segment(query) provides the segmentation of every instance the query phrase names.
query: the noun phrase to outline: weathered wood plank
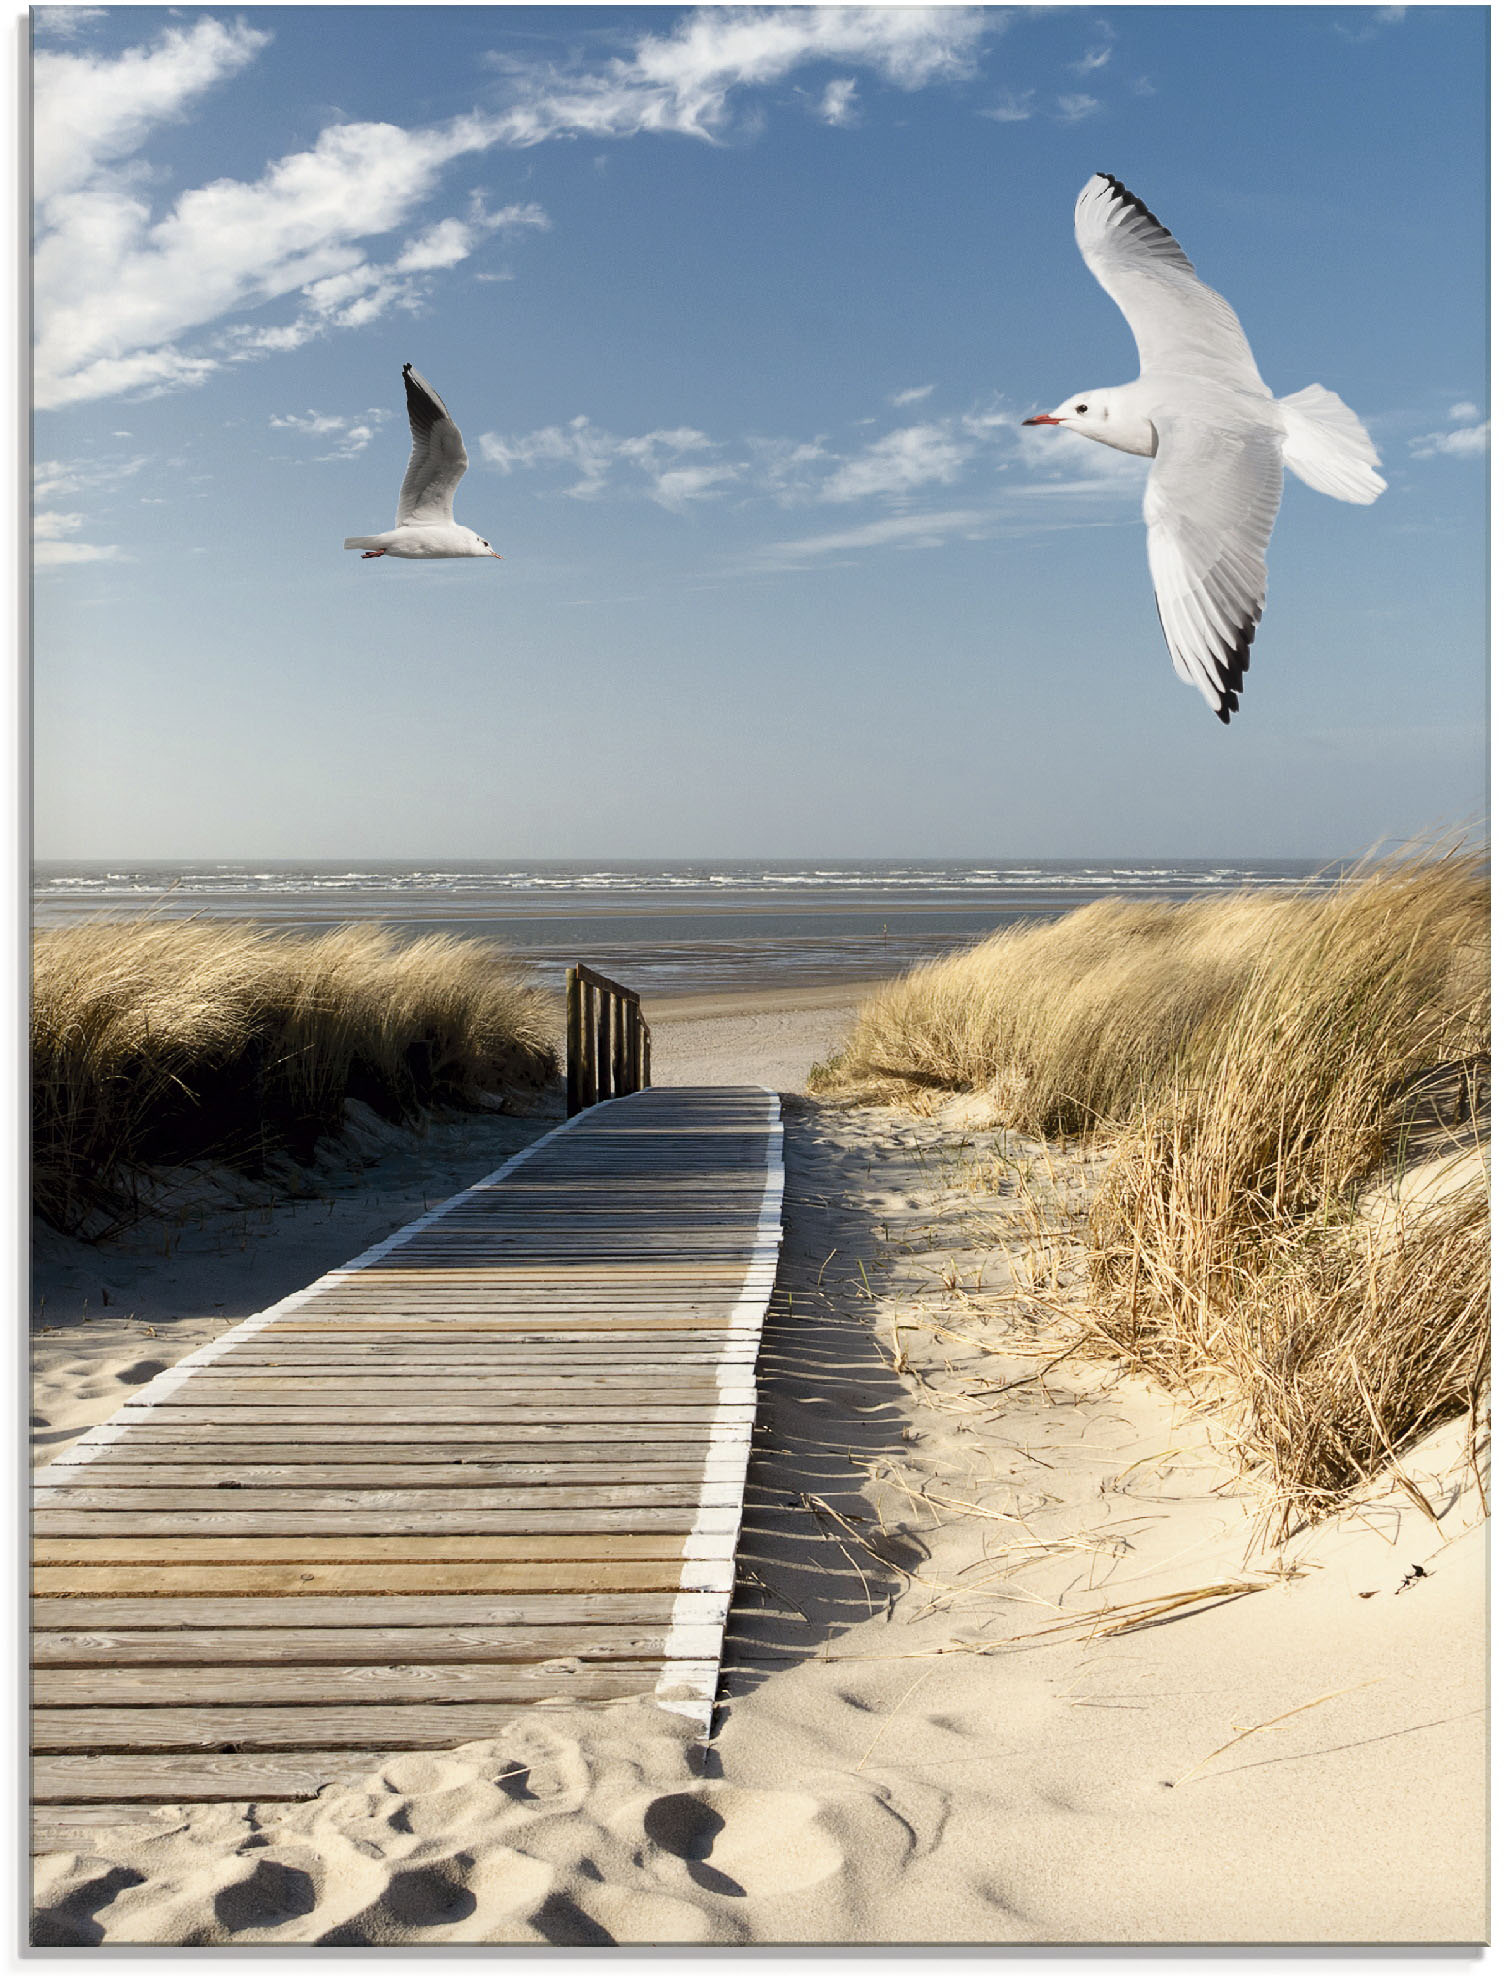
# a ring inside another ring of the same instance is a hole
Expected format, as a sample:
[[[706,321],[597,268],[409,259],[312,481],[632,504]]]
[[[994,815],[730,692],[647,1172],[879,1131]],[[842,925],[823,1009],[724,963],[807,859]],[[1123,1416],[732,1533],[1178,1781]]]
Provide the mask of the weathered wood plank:
[[[708,1510],[692,1501],[670,1506],[636,1507],[626,1504],[569,1508],[511,1509],[357,1506],[326,1512],[309,1509],[274,1511],[239,1507],[239,1493],[206,1492],[215,1498],[212,1508],[168,1512],[43,1510],[34,1517],[40,1561],[59,1562],[64,1554],[109,1552],[141,1558],[163,1544],[174,1546],[172,1556],[191,1554],[181,1547],[266,1542],[266,1555],[323,1555],[327,1543],[342,1543],[376,1555],[414,1555],[432,1542],[447,1554],[487,1554],[485,1544],[513,1540],[530,1555],[544,1555],[599,1538],[597,1552],[620,1541],[671,1541],[690,1532],[735,1532],[740,1520],[740,1501]]]
[[[166,1465],[143,1453],[138,1460],[81,1461],[72,1473],[90,1490],[132,1493],[132,1507],[160,1508],[160,1500],[178,1490],[215,1490],[222,1478],[239,1490],[296,1490],[298,1503],[321,1490],[457,1490],[462,1483],[467,1496],[480,1489],[496,1494],[495,1509],[539,1503],[545,1498],[563,1508],[598,1502],[673,1504],[687,1488],[698,1503],[701,1483],[740,1482],[743,1462],[560,1462],[507,1462],[479,1454],[445,1462],[436,1461],[430,1449],[428,1459],[408,1462],[331,1462],[327,1460],[174,1460]],[[52,1488],[37,1500],[76,1502],[73,1487],[61,1496]]]
[[[524,1627],[552,1624],[589,1628],[619,1624],[649,1626],[673,1622],[718,1624],[724,1620],[728,1602],[724,1593],[646,1593],[592,1590],[570,1594],[526,1594],[510,1596],[372,1596],[133,1598],[40,1598],[33,1603],[33,1625],[39,1629],[158,1629],[292,1627],[335,1629],[381,1626]]]
[[[33,1569],[33,1590],[41,1596],[94,1598],[308,1594],[417,1594],[628,1591],[730,1590],[732,1579],[731,1563],[715,1560],[651,1559],[536,1561],[321,1562],[299,1560],[277,1563],[47,1565]]]
[[[287,1665],[156,1666],[128,1665],[112,1668],[37,1668],[32,1677],[33,1706],[51,1719],[55,1737],[66,1734],[66,1717],[73,1711],[105,1711],[114,1716],[138,1709],[153,1716],[206,1709],[220,1725],[234,1713],[288,1708],[329,1710],[387,1704],[514,1703],[546,1694],[572,1694],[588,1700],[652,1691],[665,1667],[661,1651],[638,1658],[588,1662],[573,1654],[542,1656],[533,1662],[447,1663],[430,1665],[306,1663]],[[714,1660],[677,1658],[666,1669],[675,1683],[707,1685],[715,1676]],[[147,1741],[170,1747],[171,1737],[151,1734],[154,1724],[146,1721]],[[52,1748],[78,1746],[53,1740]]]
[[[245,1563],[309,1560],[327,1564],[345,1560],[373,1562],[388,1558],[405,1561],[535,1561],[545,1555],[552,1561],[682,1558],[698,1549],[699,1540],[688,1537],[689,1519],[679,1528],[649,1533],[602,1531],[513,1535],[306,1535],[226,1536],[120,1535],[105,1537],[46,1537],[33,1542],[33,1557],[36,1568],[68,1565]]]
[[[412,1625],[319,1627],[304,1625],[141,1630],[104,1629],[38,1632],[32,1646],[36,1668],[205,1667],[257,1664],[294,1668],[306,1664],[432,1666],[451,1663],[512,1663],[572,1657],[582,1661],[663,1659],[672,1631],[674,1652],[681,1658],[710,1660],[720,1652],[721,1625],[670,1623],[671,1607],[666,1605],[658,1625],[590,1623],[471,1626]]]
[[[58,1802],[134,1802],[138,1812],[148,1805],[218,1801],[295,1800],[313,1797],[328,1784],[354,1781],[380,1768],[387,1752],[381,1747],[366,1751],[313,1749],[292,1754],[99,1755],[87,1754],[40,1757],[32,1765],[32,1793],[39,1808]]]
[[[90,1466],[76,1471],[79,1481],[53,1484],[37,1491],[39,1533],[45,1529],[42,1518],[64,1514],[78,1518],[87,1512],[169,1514],[178,1512],[335,1514],[347,1511],[517,1511],[536,1513],[631,1509],[677,1511],[686,1507],[740,1507],[741,1487],[727,1484],[704,1484],[701,1478],[679,1484],[616,1483],[581,1489],[562,1486],[502,1490],[476,1476],[467,1487],[455,1487],[452,1472],[447,1485],[413,1490],[387,1482],[361,1488],[290,1489],[238,1480],[228,1488],[213,1485],[172,1489],[100,1485]]]

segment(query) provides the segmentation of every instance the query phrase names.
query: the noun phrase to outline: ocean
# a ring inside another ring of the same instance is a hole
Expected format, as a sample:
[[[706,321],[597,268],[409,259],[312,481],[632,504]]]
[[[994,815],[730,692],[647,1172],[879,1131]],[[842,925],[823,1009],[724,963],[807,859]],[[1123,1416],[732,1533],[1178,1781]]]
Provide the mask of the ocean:
[[[441,931],[502,942],[540,983],[559,985],[566,965],[581,960],[652,997],[867,983],[966,945],[1017,921],[1051,918],[1109,893],[1177,901],[1240,889],[1288,889],[1317,876],[1324,868],[1302,861],[863,860],[291,862],[40,862],[34,870],[34,913],[38,926],[66,924],[89,916],[234,917],[305,931],[376,920],[405,938]]]

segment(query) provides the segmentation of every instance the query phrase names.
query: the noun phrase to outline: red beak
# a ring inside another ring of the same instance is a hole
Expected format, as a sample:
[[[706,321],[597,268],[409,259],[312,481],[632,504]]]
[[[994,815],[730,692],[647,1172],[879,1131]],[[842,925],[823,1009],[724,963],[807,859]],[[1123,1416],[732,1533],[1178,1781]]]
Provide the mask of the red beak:
[[[1053,425],[1063,422],[1053,415],[1041,414],[1026,419],[1022,423],[1027,426]]]

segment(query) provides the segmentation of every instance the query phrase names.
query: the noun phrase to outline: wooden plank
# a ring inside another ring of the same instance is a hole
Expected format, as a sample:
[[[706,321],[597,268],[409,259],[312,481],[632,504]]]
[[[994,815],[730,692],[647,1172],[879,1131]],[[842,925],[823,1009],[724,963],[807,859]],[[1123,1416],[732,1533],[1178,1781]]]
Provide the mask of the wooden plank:
[[[471,1487],[436,1486],[418,1490],[388,1485],[360,1488],[290,1489],[238,1481],[231,1487],[156,1489],[98,1486],[91,1467],[79,1471],[80,1481],[39,1490],[38,1533],[47,1534],[41,1517],[82,1516],[88,1511],[169,1515],[185,1512],[256,1514],[265,1512],[324,1515],[385,1509],[395,1512],[517,1512],[537,1514],[632,1510],[676,1512],[685,1508],[741,1506],[741,1488],[724,1484],[703,1485],[700,1478],[677,1484],[618,1483],[580,1489],[559,1486],[517,1490],[497,1489],[477,1477]]]
[[[265,1491],[295,1492],[294,1503],[326,1491],[391,1490],[495,1496],[494,1507],[525,1506],[545,1499],[560,1506],[583,1506],[594,1501],[668,1505],[686,1498],[698,1502],[701,1483],[739,1482],[743,1464],[713,1463],[714,1473],[707,1475],[705,1460],[625,1468],[620,1463],[541,1464],[476,1460],[404,1465],[315,1462],[178,1461],[168,1465],[146,1458],[134,1463],[99,1460],[76,1467],[80,1486],[109,1495],[104,1506],[159,1507],[163,1497],[179,1491],[212,1491],[228,1476],[235,1491],[254,1492],[265,1507],[287,1507],[288,1503],[264,1504]],[[38,1492],[38,1501],[76,1503],[77,1489],[57,1487]],[[130,1504],[119,1502],[121,1493],[130,1495]]]
[[[432,1666],[451,1663],[510,1663],[573,1657],[582,1661],[663,1659],[671,1634],[678,1657],[710,1660],[720,1652],[721,1625],[671,1622],[669,1606],[656,1626],[592,1623],[473,1626],[412,1625],[203,1627],[195,1629],[43,1631],[35,1638],[33,1661],[37,1668],[215,1667],[246,1663],[288,1667],[305,1664]]]
[[[313,1797],[329,1784],[353,1782],[379,1769],[387,1753],[380,1747],[368,1751],[312,1749],[296,1753],[167,1755],[150,1753],[125,1756],[84,1754],[41,1757],[32,1764],[32,1795],[39,1807],[56,1802],[135,1802],[139,1811],[147,1805],[221,1801],[294,1800]]]
[[[719,1560],[647,1559],[623,1560],[440,1562],[326,1563],[304,1560],[273,1563],[50,1565],[33,1569],[32,1588],[40,1596],[85,1598],[340,1594],[420,1594],[629,1591],[730,1590],[731,1566]]]
[[[135,1750],[159,1752],[293,1750],[301,1747],[379,1749],[440,1749],[497,1735],[508,1707],[540,1700],[601,1701],[654,1692],[659,1670],[602,1666],[570,1672],[520,1668],[505,1689],[486,1703],[422,1703],[180,1708],[38,1708],[33,1711],[33,1744],[38,1754],[129,1752]],[[693,1680],[681,1684],[693,1693]]]
[[[677,1451],[708,1446],[704,1418],[673,1422],[597,1422],[566,1419],[533,1423],[471,1421],[426,1424],[423,1440],[374,1438],[365,1427],[326,1419],[278,1424],[232,1419],[228,1424],[204,1425],[148,1411],[119,1438],[107,1442],[111,1459],[135,1459],[157,1447],[243,1450],[252,1457],[258,1449],[306,1448],[315,1452],[358,1446],[365,1459],[382,1459],[386,1450],[426,1453],[433,1459],[494,1453],[496,1458],[536,1459],[541,1449],[557,1460],[570,1459],[569,1449],[579,1449],[581,1458],[605,1458],[598,1451],[620,1447],[624,1461],[631,1462],[671,1448]],[[86,1437],[68,1451],[68,1459],[94,1445]]]
[[[167,1394],[159,1405],[134,1403],[117,1416],[125,1425],[135,1425],[147,1416],[173,1424],[235,1427],[284,1423],[321,1426],[494,1425],[483,1404],[363,1404],[335,1409],[330,1403],[288,1401],[281,1404],[235,1401],[195,1404],[190,1398]],[[555,1405],[512,1405],[504,1409],[508,1426],[554,1427],[566,1410],[574,1424],[596,1422],[607,1428],[616,1425],[617,1410],[605,1400],[573,1401],[562,1395]],[[721,1409],[719,1403],[709,1398],[680,1405],[668,1400],[633,1408],[639,1425],[710,1422]],[[190,1390],[186,1385],[178,1393],[187,1396]]]
[[[324,1543],[348,1541],[364,1553],[378,1540],[388,1546],[374,1555],[411,1555],[429,1545],[468,1545],[467,1555],[490,1555],[483,1544],[514,1540],[528,1554],[543,1555],[598,1538],[597,1553],[618,1542],[652,1542],[670,1546],[675,1538],[712,1530],[735,1532],[740,1520],[740,1502],[708,1511],[696,1503],[640,1508],[625,1504],[569,1508],[519,1509],[353,1507],[334,1512],[310,1510],[261,1511],[239,1507],[238,1495],[218,1495],[213,1509],[154,1512],[71,1511],[61,1507],[36,1514],[37,1550],[46,1549],[49,1563],[68,1553],[127,1550],[134,1558],[154,1553],[156,1545],[217,1545],[226,1539],[269,1545],[266,1555],[291,1555],[299,1539],[319,1540],[302,1554],[323,1554]]]
[[[114,1668],[38,1668],[32,1675],[33,1707],[52,1723],[53,1748],[78,1746],[76,1736],[61,1742],[76,1711],[103,1711],[114,1717],[139,1709],[154,1718],[141,1725],[149,1741],[171,1746],[172,1734],[160,1735],[155,1717],[207,1710],[219,1725],[237,1717],[258,1724],[261,1712],[407,1704],[516,1703],[553,1693],[593,1700],[652,1691],[665,1668],[661,1651],[636,1659],[585,1662],[572,1654],[544,1656],[530,1662],[448,1662],[430,1665],[307,1663],[275,1665],[127,1665]],[[711,1659],[676,1659],[667,1670],[677,1684],[709,1683],[716,1667]],[[303,1720],[318,1737],[318,1721]]]
[[[304,1540],[295,1530],[287,1535],[51,1537],[35,1540],[31,1551],[37,1568],[69,1565],[96,1566],[147,1562],[169,1564],[288,1562],[309,1559],[328,1565],[345,1559],[366,1563],[388,1558],[405,1562],[455,1560],[473,1563],[495,1560],[535,1561],[545,1555],[553,1562],[683,1558],[691,1552],[687,1521],[683,1528],[647,1533],[596,1531],[585,1533],[548,1533],[546,1546],[529,1535],[467,1535],[311,1536]]]
[[[550,1593],[506,1596],[331,1596],[297,1597],[38,1599],[33,1604],[33,1626],[38,1629],[81,1629],[124,1630],[286,1626],[325,1629],[380,1626],[529,1627],[548,1623],[586,1628],[619,1625],[649,1626],[674,1621],[721,1624],[726,1614],[726,1595],[713,1592],[693,1594],[588,1591],[572,1594]]]

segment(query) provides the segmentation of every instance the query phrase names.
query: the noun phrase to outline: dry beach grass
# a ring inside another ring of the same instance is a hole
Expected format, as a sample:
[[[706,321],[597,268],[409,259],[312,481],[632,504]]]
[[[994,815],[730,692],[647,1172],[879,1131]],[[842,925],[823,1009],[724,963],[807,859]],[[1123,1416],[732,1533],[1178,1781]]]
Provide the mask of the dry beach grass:
[[[981,1125],[987,1102],[963,1097],[930,1113],[787,1097],[785,1243],[765,1339],[720,1729],[707,1749],[684,1719],[640,1703],[498,1709],[495,1738],[459,1749],[401,1754],[307,1802],[192,1805],[122,1824],[43,1823],[35,1940],[53,1945],[634,1944],[1477,1941],[1486,1930],[1484,1527],[1455,1421],[1405,1456],[1411,1495],[1390,1476],[1271,1555],[1257,1541],[1264,1488],[1228,1465],[1212,1413],[1126,1364],[1069,1347],[1086,1282],[1086,1211],[1109,1161],[1106,1139],[1068,1149]],[[268,1302],[491,1166],[542,1121],[471,1115],[393,1142],[383,1161],[328,1184],[331,1202],[280,1200],[245,1229],[225,1212],[166,1252],[148,1220],[104,1247],[48,1236],[43,1437],[55,1447],[213,1329]],[[748,996],[742,1010],[655,1011],[655,1076],[666,1082],[765,1082],[792,1091],[839,1040],[840,1010],[767,1008]]]
[[[142,918],[97,921],[39,933],[35,945],[31,1020],[34,1207],[54,1228],[97,1235],[132,1219],[146,1171],[206,1160],[253,1169],[277,1158],[306,1159],[319,1139],[340,1127],[348,1099],[358,1099],[386,1118],[413,1121],[428,1108],[543,1087],[558,1069],[544,997],[527,987],[503,953],[482,943],[432,935],[403,945],[378,927],[349,927],[304,939],[239,922],[179,922]]]
[[[1114,1152],[1088,1216],[1092,1325],[1111,1346],[1173,1385],[1213,1376],[1236,1396],[1242,1450],[1275,1483],[1283,1523],[1322,1510],[1444,1417],[1476,1412],[1487,1363],[1487,1184],[1477,1115],[1487,1070],[1487,884],[1479,858],[1458,854],[1381,862],[1327,889],[1171,906],[1108,901],[1047,927],[1005,932],[958,958],[919,969],[865,1006],[845,1055],[817,1071],[814,1088],[886,1097],[966,1090],[985,1092],[1002,1122],[1030,1133],[1092,1134]],[[1418,1196],[1404,1169],[1441,1155],[1446,1171]]]

